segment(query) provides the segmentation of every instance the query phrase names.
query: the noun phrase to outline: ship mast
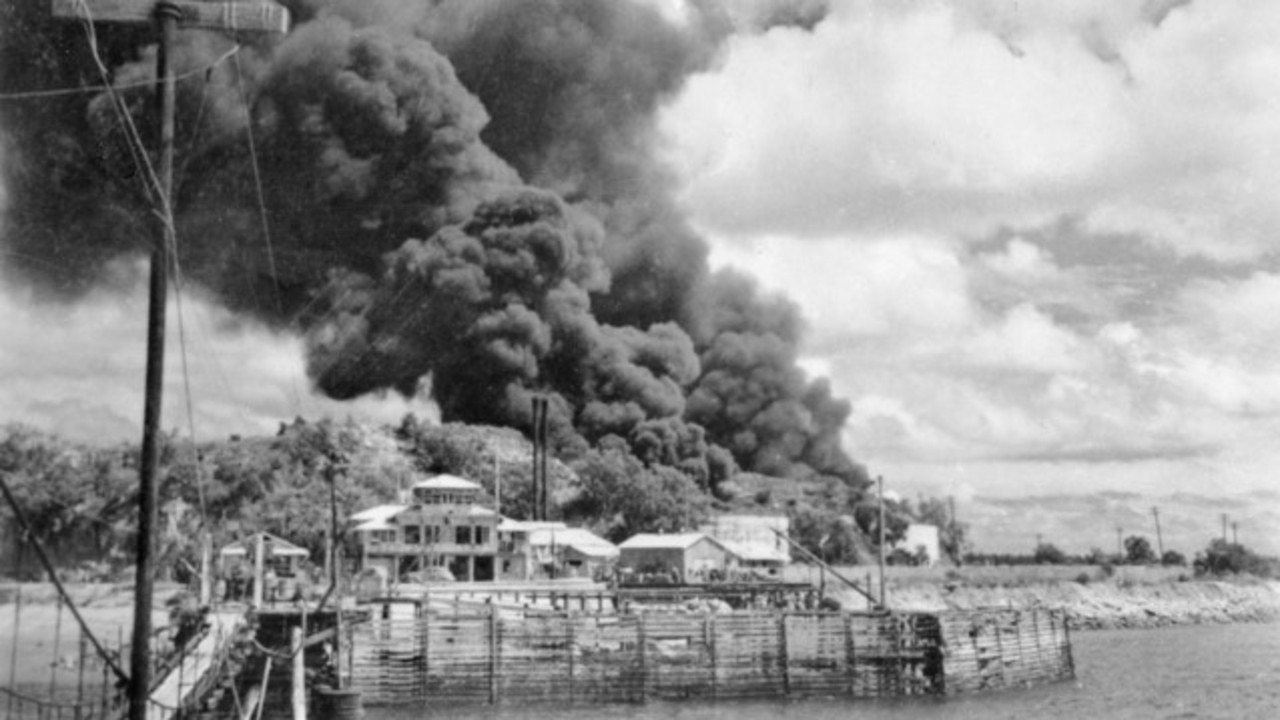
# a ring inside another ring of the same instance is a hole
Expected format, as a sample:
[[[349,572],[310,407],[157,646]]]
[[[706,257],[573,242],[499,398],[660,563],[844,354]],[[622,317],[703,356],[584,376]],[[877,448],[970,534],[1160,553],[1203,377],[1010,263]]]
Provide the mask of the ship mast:
[[[77,18],[85,22],[156,23],[158,38],[156,73],[159,148],[152,182],[159,204],[160,227],[151,253],[143,430],[139,476],[139,508],[135,576],[135,597],[130,661],[129,720],[146,720],[151,683],[150,641],[154,583],[154,529],[157,517],[157,483],[164,368],[168,275],[176,242],[172,196],[175,97],[176,77],[169,59],[178,27],[283,33],[287,30],[288,12],[273,3],[252,2],[210,3],[176,0],[52,0],[52,10],[54,17]]]

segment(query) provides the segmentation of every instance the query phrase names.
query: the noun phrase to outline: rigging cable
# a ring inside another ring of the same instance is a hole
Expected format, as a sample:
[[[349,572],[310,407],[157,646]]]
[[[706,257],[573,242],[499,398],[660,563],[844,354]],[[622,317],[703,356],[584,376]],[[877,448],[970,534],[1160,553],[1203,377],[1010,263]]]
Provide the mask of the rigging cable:
[[[243,83],[243,72],[238,55],[233,60],[236,87],[244,109],[247,147],[249,151],[260,225],[267,251],[268,269],[275,292],[273,296],[277,314],[284,315],[281,299],[282,291],[280,286],[261,173],[253,125],[252,105]],[[290,381],[289,390],[292,395],[295,406],[302,406],[306,396],[298,390],[295,382]]]
[[[149,190],[159,202],[160,207],[157,213],[166,230],[162,242],[170,243],[169,252],[176,279],[174,291],[176,301],[187,411],[191,434],[193,461],[202,526],[207,525],[203,483],[195,437],[194,413],[191,400],[189,372],[185,338],[185,328],[181,290],[181,269],[179,264],[175,225],[171,199],[162,186],[131,115],[125,107],[114,86],[110,84],[110,76],[99,50],[91,12],[84,0],[79,0],[78,5],[83,14],[83,21],[91,54],[114,106],[126,129],[129,148],[136,166],[145,171],[150,184]],[[233,57],[239,49],[238,45],[213,64],[223,62],[226,57]]]
[[[150,79],[122,84],[107,84],[5,93],[0,93],[0,101],[38,99],[108,91],[113,90],[117,91],[146,88],[154,85],[154,79]],[[241,46],[237,45],[235,47],[206,66],[188,71],[175,76],[175,81],[180,82],[202,74],[206,74],[223,63],[239,50]]]

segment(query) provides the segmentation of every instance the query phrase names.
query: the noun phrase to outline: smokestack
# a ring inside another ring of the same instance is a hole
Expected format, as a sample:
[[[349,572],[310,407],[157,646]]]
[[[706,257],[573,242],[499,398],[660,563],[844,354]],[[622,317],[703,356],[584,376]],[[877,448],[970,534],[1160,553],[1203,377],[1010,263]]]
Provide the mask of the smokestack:
[[[544,396],[535,395],[531,397],[532,407],[532,422],[531,435],[533,451],[532,457],[533,497],[532,519],[545,521],[549,518],[548,485],[547,442],[548,438],[547,427],[548,399]]]

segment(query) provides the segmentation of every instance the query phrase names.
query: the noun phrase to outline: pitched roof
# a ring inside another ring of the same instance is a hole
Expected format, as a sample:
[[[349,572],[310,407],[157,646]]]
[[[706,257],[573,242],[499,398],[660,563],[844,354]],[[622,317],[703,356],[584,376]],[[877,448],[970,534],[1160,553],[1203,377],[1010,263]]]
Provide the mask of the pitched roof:
[[[709,540],[723,548],[722,544],[704,533],[694,532],[692,533],[664,534],[641,533],[633,536],[622,543],[618,548],[625,549],[687,549],[703,539]]]
[[[618,546],[584,528],[571,528],[562,526],[558,528],[547,528],[535,529],[530,533],[530,546],[555,546],[571,548],[585,555],[596,557],[612,557],[619,554]]]
[[[532,521],[516,520],[509,518],[503,517],[497,529],[502,532],[532,532],[537,530],[550,528],[565,529],[568,527],[564,522],[556,521]]]
[[[311,554],[306,549],[270,533],[260,532],[231,543],[218,550],[220,556],[248,556],[249,548],[256,545],[256,540],[259,535],[263,537],[264,543],[270,550],[270,555],[305,557]]]
[[[774,543],[723,540],[719,542],[741,560],[789,563],[791,559],[788,551],[784,548],[780,548]]]
[[[480,485],[471,481],[457,476],[445,474],[439,474],[428,479],[419,481],[413,484],[412,489],[460,490],[478,490],[482,489]]]
[[[386,524],[385,523],[389,520],[408,508],[408,505],[392,504],[382,504],[355,513],[350,516],[350,520],[354,522],[363,523],[374,521]]]

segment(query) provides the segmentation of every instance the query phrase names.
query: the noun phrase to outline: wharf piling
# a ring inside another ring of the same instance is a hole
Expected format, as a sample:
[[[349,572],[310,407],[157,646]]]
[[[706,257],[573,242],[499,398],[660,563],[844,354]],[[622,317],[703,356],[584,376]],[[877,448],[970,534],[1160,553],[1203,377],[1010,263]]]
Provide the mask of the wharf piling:
[[[351,627],[350,688],[361,691],[365,705],[435,702],[465,703],[566,702],[638,702],[650,699],[847,696],[868,698],[961,693],[1049,682],[1072,677],[1071,651],[1063,614],[1044,610],[1009,610],[936,613],[849,613],[810,611],[739,611],[714,613],[648,612],[642,613],[543,612],[512,615],[493,611],[385,613],[376,610]]]

